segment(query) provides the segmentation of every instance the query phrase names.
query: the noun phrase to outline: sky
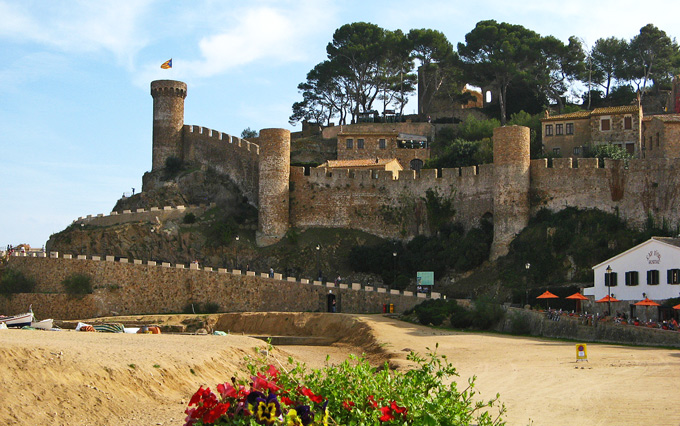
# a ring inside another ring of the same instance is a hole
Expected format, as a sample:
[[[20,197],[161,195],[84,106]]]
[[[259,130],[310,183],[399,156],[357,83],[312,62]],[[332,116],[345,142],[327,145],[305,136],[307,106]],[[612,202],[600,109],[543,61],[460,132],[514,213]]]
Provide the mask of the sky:
[[[4,176],[0,191],[0,248],[25,243],[41,248],[53,233],[59,232],[80,216],[108,214],[123,193],[140,192],[142,175],[152,167],[152,101],[149,82],[159,79],[181,80],[189,85],[185,106],[185,124],[199,125],[239,136],[243,130],[276,127],[300,130],[288,123],[292,104],[301,99],[297,87],[312,67],[326,58],[325,48],[337,28],[351,22],[371,22],[389,30],[425,28],[441,30],[455,47],[479,21],[488,19],[522,25],[542,35],[553,35],[566,42],[569,36],[581,37],[586,47],[603,37],[633,38],[641,27],[651,22],[673,38],[680,39],[678,20],[680,5],[677,1],[652,1],[642,6],[638,1],[569,1],[447,0],[433,1],[225,0],[160,1],[0,0],[0,170]],[[173,69],[163,70],[159,65],[172,57]],[[416,112],[415,100],[405,107],[406,114]]]

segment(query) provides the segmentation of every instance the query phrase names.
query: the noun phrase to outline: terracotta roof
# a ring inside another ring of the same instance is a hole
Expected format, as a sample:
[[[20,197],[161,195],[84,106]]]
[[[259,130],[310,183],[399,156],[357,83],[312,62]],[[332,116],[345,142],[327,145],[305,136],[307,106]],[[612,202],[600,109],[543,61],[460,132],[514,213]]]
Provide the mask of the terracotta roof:
[[[627,106],[623,106],[596,108],[591,111],[581,111],[553,116],[541,119],[542,122],[549,121],[555,121],[577,119],[586,119],[592,116],[613,114],[638,113],[638,107],[634,105],[628,105]]]
[[[581,119],[586,119],[590,117],[592,111],[578,111],[571,113],[563,114],[546,118],[541,119],[541,121],[554,121],[558,120]]]
[[[592,115],[599,115],[616,114],[631,113],[635,113],[639,111],[638,106],[634,105],[628,105],[626,106],[621,106],[600,108],[596,108],[592,111]]]
[[[388,164],[394,161],[399,161],[395,158],[384,158],[382,159],[379,158],[375,159],[369,159],[347,160],[329,160],[325,163],[317,167],[322,168],[336,168],[377,167],[384,167]]]

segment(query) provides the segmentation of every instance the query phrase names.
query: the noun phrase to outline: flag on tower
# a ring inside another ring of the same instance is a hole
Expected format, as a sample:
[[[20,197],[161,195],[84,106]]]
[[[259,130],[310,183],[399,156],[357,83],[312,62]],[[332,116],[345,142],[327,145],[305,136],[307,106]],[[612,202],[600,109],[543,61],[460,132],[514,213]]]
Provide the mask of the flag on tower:
[[[168,69],[172,68],[172,59],[169,60],[163,63],[160,67],[163,69]]]

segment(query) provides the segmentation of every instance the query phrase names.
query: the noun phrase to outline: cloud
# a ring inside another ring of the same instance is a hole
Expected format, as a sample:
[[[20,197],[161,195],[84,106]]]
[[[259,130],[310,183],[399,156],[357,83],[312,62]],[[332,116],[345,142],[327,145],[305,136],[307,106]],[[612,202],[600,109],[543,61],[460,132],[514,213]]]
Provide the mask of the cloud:
[[[253,63],[269,61],[268,66],[307,60],[311,44],[318,43],[324,45],[329,38],[318,35],[331,27],[335,8],[326,1],[280,2],[270,2],[264,1],[246,7],[229,10],[230,20],[221,20],[219,28],[211,23],[215,29],[213,33],[201,37],[197,42],[198,57],[173,57],[174,70],[170,73],[160,73],[156,63],[145,65],[136,81],[147,82],[159,76],[189,80],[193,77],[204,78],[222,74]]]
[[[133,55],[148,42],[141,22],[152,0],[141,0],[133,2],[123,1],[101,1],[93,2],[80,0],[76,2],[47,2],[25,1],[12,3],[0,0],[0,38],[10,39],[20,43],[37,43],[69,53],[96,52],[102,51],[111,53],[120,61],[129,63]]]

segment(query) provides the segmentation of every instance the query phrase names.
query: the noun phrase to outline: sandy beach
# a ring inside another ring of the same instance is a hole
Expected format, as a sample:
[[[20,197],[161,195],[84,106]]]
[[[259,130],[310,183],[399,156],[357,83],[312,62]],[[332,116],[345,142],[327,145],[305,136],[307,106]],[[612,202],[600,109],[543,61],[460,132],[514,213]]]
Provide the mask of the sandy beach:
[[[575,343],[492,334],[452,332],[427,328],[376,315],[347,316],[347,320],[364,323],[362,334],[329,346],[278,346],[273,355],[282,360],[291,355],[313,367],[322,366],[329,354],[331,363],[340,362],[350,353],[371,352],[371,362],[380,363],[387,361],[400,368],[407,368],[406,354],[411,350],[423,353],[439,344],[438,352],[447,356],[460,372],[459,385],[463,386],[474,374],[479,398],[488,399],[499,393],[508,410],[505,417],[510,425],[680,425],[680,412],[675,397],[680,374],[680,350],[620,346],[605,344],[588,344],[589,361],[576,363]],[[149,335],[13,330],[2,330],[0,334],[0,385],[3,389],[0,407],[0,425],[49,424],[56,425],[182,425],[187,401],[200,385],[214,386],[243,371],[243,357],[264,344],[261,340],[236,334],[226,336],[169,334]],[[323,328],[324,316],[316,315],[314,325]]]

